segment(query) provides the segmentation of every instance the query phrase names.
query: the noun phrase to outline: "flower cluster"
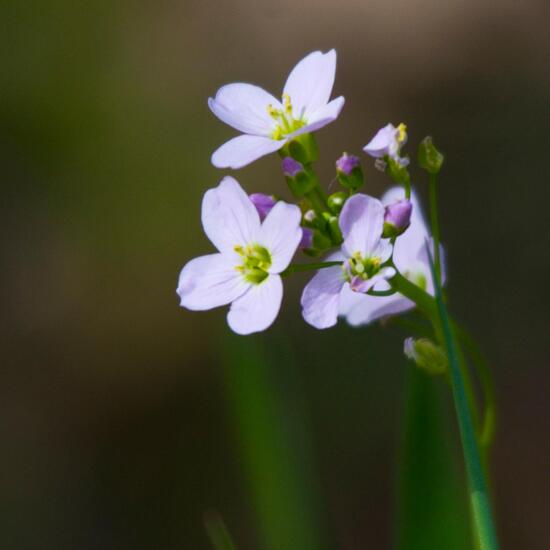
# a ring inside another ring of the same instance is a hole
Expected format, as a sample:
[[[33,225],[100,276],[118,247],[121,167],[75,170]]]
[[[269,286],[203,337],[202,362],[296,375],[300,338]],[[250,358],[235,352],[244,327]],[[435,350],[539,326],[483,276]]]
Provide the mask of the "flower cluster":
[[[304,320],[315,328],[322,329],[335,325],[340,315],[352,325],[361,325],[411,309],[416,304],[400,293],[394,282],[400,276],[426,293],[433,294],[426,243],[430,237],[416,195],[412,192],[408,169],[409,159],[400,153],[407,140],[406,125],[385,125],[363,149],[396,184],[380,200],[357,191],[365,183],[359,157],[345,153],[336,161],[336,177],[343,189],[327,196],[313,168],[318,152],[313,132],[336,120],[344,104],[343,96],[330,100],[336,71],[336,52],[332,50],[327,53],[313,52],[300,61],[289,74],[280,100],[256,85],[239,83],[223,86],[207,104],[218,118],[242,133],[216,149],[211,162],[218,168],[240,168],[269,153],[278,152],[282,159],[282,172],[298,205],[290,204],[273,196],[257,193],[247,194],[233,177],[225,177],[218,186],[205,192],[202,205],[202,226],[217,252],[190,260],[181,271],[177,291],[183,307],[192,310],[205,310],[229,304],[227,321],[233,331],[242,335],[264,330],[274,322],[280,309],[283,293],[282,278],[296,271],[318,270],[303,290],[301,301]],[[323,257],[323,262],[291,264],[298,250],[309,257]]]

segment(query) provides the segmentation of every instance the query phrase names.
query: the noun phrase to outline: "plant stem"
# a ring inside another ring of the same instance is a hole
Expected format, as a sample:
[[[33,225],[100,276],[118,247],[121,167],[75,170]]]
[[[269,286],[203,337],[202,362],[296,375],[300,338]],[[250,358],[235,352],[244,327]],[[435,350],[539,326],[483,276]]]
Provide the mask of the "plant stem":
[[[431,228],[434,246],[434,259],[436,276],[440,282],[441,280],[441,269],[440,246],[440,235],[438,215],[437,196],[437,178],[436,174],[429,173],[429,194],[430,210]]]
[[[477,540],[480,550],[497,550],[498,544],[492,514],[491,506],[470,411],[458,357],[458,348],[453,333],[451,324],[442,296],[440,281],[437,276],[429,249],[428,250],[433,280],[436,293],[436,303],[448,357],[451,377],[452,389],[469,484],[472,515]]]
[[[496,422],[496,409],[494,385],[489,367],[485,358],[474,339],[471,336],[466,329],[455,323],[454,326],[459,339],[464,345],[472,361],[476,367],[478,377],[483,393],[484,409],[484,413],[482,425],[480,433],[480,443],[486,455],[494,437]]]
[[[436,293],[435,300],[423,290],[409,281],[398,272],[390,281],[393,288],[408,298],[415,302],[420,311],[426,315],[432,322],[435,333],[446,347],[450,368],[450,379],[455,405],[470,488],[470,499],[473,521],[480,550],[496,550],[498,546],[492,516],[491,508],[477,444],[470,408],[475,409],[471,384],[465,382],[467,378],[464,366],[460,364],[461,353],[455,342],[451,327],[451,323],[441,296],[441,286],[434,272],[433,276]]]
[[[310,202],[315,212],[321,217],[324,212],[328,210],[324,194],[321,189],[318,181],[314,189],[305,195]]]

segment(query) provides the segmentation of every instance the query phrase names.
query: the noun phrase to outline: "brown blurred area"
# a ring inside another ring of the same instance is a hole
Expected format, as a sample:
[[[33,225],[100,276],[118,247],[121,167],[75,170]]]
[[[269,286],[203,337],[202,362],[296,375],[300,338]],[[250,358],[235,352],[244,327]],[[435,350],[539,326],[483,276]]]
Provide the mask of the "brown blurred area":
[[[222,310],[199,314],[180,310],[174,289],[182,263],[211,249],[199,225],[200,196],[222,178],[209,162],[211,151],[235,133],[210,114],[205,100],[225,82],[252,81],[278,95],[290,68],[309,51],[337,48],[338,66],[334,94],[347,97],[340,120],[319,132],[319,173],[326,186],[333,178],[333,162],[344,150],[357,154],[376,130],[389,121],[408,123],[411,156],[419,140],[430,133],[447,157],[440,188],[442,231],[449,263],[451,308],[477,335],[492,363],[500,405],[493,480],[503,549],[550,549],[550,487],[548,302],[545,291],[549,274],[548,239],[550,88],[550,8],[546,1],[280,1],[38,2],[6,2],[1,8],[0,140],[2,285],[0,396],[0,547],[7,549],[207,549],[201,514],[214,507],[225,517],[242,550],[255,547],[254,514],[224,392],[220,345],[227,330]],[[314,452],[327,536],[335,549],[390,548],[394,456],[400,417],[404,363],[399,336],[379,326],[358,331],[342,326],[321,335],[303,324],[297,299],[305,277],[291,281],[274,334],[286,333],[295,345]],[[249,192],[268,190],[288,198],[276,156],[263,159],[234,175]],[[365,160],[368,193],[381,194],[388,182]],[[369,349],[367,363],[341,360],[363,346]],[[426,190],[420,173],[414,173],[421,195]],[[269,333],[260,339],[268,350],[274,336]]]

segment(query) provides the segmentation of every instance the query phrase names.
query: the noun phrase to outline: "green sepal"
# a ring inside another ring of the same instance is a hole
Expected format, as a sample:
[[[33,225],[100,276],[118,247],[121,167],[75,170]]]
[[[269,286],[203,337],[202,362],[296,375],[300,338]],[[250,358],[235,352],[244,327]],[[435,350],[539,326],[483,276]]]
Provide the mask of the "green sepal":
[[[394,238],[399,236],[409,227],[399,228],[393,224],[384,221],[383,228],[382,238]]]
[[[418,153],[418,162],[419,166],[431,174],[438,174],[444,162],[444,155],[438,151],[434,144],[431,136],[428,136],[423,139],[419,146]]]
[[[363,171],[360,164],[352,169],[349,175],[337,169],[337,177],[340,184],[344,187],[350,189],[354,191],[363,185],[364,181]]]
[[[303,171],[298,172],[294,177],[285,176],[288,186],[295,197],[302,197],[311,192],[316,186],[318,181],[316,175],[310,167],[304,166]]]
[[[318,149],[314,134],[306,133],[295,137],[286,144],[281,151],[283,156],[289,156],[301,163],[305,165],[310,164],[318,159]]]

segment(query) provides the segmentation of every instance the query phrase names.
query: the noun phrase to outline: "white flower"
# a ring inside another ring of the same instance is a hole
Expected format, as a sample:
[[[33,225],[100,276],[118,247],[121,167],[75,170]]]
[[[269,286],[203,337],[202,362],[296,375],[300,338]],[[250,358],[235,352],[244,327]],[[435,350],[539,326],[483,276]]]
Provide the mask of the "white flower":
[[[406,126],[402,123],[396,127],[389,123],[378,131],[368,144],[364,146],[363,150],[369,155],[375,158],[381,158],[388,156],[394,160],[403,163],[408,164],[408,159],[402,158],[399,155],[401,147],[405,144],[407,139]]]
[[[181,306],[191,310],[206,310],[232,303],[227,318],[230,329],[239,334],[248,334],[266,329],[273,323],[280,309],[283,291],[280,274],[289,264],[302,238],[300,225],[301,213],[297,206],[278,201],[262,223],[255,206],[236,180],[226,176],[217,187],[206,192],[202,205],[202,223],[206,234],[219,252],[194,259],[186,264],[180,274],[177,292],[181,299]]]
[[[393,261],[400,273],[432,295],[434,292],[429,261],[426,249],[426,243],[429,238],[428,229],[424,220],[418,199],[413,192],[411,199],[413,205],[410,226],[395,242],[393,253]],[[413,302],[397,293],[386,297],[377,297],[354,293],[345,289],[340,304],[339,314],[345,317],[348,323],[355,326],[370,323],[383,317],[402,313],[416,307]],[[382,198],[382,203],[386,205],[392,204],[404,198],[404,190],[400,187],[396,187],[389,190]],[[376,290],[385,290],[390,288],[387,283],[382,283]],[[442,260],[442,278],[445,279],[444,268],[444,263]]]
[[[347,293],[362,295],[395,275],[395,270],[391,267],[382,265],[391,257],[392,247],[388,239],[383,239],[384,208],[379,200],[363,194],[356,194],[347,200],[340,215],[339,223],[344,239],[340,252],[336,252],[326,259],[330,261],[342,260],[342,265],[321,269],[304,288],[301,301],[304,319],[315,328],[324,329],[336,324],[342,301]]]
[[[293,137],[319,129],[337,118],[344,104],[344,97],[339,97],[329,102],[335,77],[336,63],[336,51],[332,50],[324,54],[319,51],[312,52],[298,63],[291,72],[284,87],[281,102],[260,87],[244,83],[237,83],[226,85],[219,89],[215,97],[208,100],[209,107],[217,117],[244,134],[230,140],[216,150],[212,156],[212,164],[219,168],[240,168],[265,155],[279,150]]]

